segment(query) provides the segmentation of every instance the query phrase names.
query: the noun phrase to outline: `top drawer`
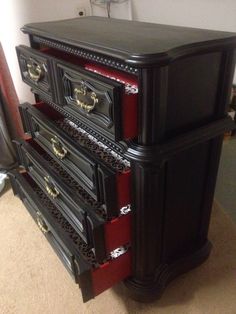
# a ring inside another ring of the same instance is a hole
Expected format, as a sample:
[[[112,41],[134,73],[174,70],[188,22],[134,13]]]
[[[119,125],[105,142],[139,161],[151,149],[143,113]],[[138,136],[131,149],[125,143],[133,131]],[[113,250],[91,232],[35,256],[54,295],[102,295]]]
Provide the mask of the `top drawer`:
[[[132,89],[135,83],[120,72],[93,64],[84,64],[85,69],[65,62],[56,61],[55,66],[57,87],[58,103],[72,115],[87,120],[83,120],[92,126],[96,124],[96,129],[99,129],[109,137],[114,140],[130,139],[137,136],[137,87]]]
[[[53,88],[52,69],[51,65],[50,60],[47,56],[37,51],[27,47],[21,46],[16,48],[20,68],[22,80],[33,88],[37,92],[45,96],[50,100],[54,100],[53,93]]]
[[[53,49],[45,48],[40,51],[19,45],[17,52],[23,81],[33,87],[33,91],[56,103],[60,106],[70,115],[88,124],[111,139],[117,141],[134,138],[138,135],[137,126],[137,81],[135,77],[131,75],[86,61],[76,57]]]

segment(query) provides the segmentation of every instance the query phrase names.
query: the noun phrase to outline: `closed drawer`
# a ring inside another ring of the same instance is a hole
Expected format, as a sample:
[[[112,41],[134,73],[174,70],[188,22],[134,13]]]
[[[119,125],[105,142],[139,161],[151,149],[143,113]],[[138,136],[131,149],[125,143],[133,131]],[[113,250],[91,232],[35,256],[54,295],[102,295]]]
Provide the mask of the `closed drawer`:
[[[138,135],[137,124],[137,83],[134,78],[130,78],[124,73],[94,64],[84,64],[84,68],[73,65],[66,64],[59,61],[55,61],[56,79],[57,84],[58,104],[62,106],[68,113],[80,119],[85,118],[84,122],[99,130],[104,133],[113,140],[117,141],[121,140],[134,138]]]
[[[19,196],[26,206],[30,213],[37,223],[40,229],[44,234],[69,272],[73,277],[80,287],[84,302],[89,300],[124,279],[131,275],[131,257],[130,250],[126,247],[120,248],[109,256],[105,263],[99,264],[96,259],[92,250],[90,250],[73,228],[65,219],[36,183],[26,173],[20,174],[15,171],[11,171],[10,177],[14,193]]]
[[[33,88],[34,92],[39,93],[45,96],[50,100],[54,100],[53,91],[53,79],[52,68],[50,58],[46,55],[36,50],[29,48],[25,46],[16,47],[17,55],[21,73],[23,81]]]
[[[22,117],[25,131],[29,133],[39,145],[45,149],[47,153],[57,160],[78,183],[95,199],[105,205],[105,209],[109,217],[119,216],[122,207],[130,203],[130,169],[129,162],[109,149],[102,143],[98,142],[83,130],[70,122],[49,106],[44,103],[40,103],[34,106],[27,104],[20,105],[20,110]]]
[[[65,218],[85,242],[89,248],[93,249],[97,260],[101,262],[106,259],[113,250],[123,245],[130,243],[131,218],[128,212],[112,220],[108,220],[102,204],[92,199],[90,195],[70,177],[62,167],[58,164],[42,149],[34,141],[30,140],[26,142],[21,140],[15,141],[18,154],[19,163],[26,169],[32,178],[40,187]]]

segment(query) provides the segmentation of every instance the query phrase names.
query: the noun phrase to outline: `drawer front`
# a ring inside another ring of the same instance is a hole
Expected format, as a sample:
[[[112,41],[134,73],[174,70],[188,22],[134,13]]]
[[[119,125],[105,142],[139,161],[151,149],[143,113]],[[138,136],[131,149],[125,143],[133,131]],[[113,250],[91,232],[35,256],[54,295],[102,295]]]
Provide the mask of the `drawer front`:
[[[53,123],[53,121],[48,118],[33,106],[24,104],[20,107],[27,109],[23,112],[26,113],[25,119],[26,131],[28,131],[35,140],[40,145],[49,153],[56,157],[58,161],[64,165],[68,169],[70,174],[78,180],[85,190],[89,193],[96,199],[98,194],[97,185],[98,180],[96,170],[97,169],[96,162],[91,158],[75,146],[73,141],[72,141],[61,132]]]
[[[63,53],[57,50],[45,48],[41,50],[32,49],[25,46],[20,46],[16,48],[23,81],[32,87],[34,93],[41,95],[61,106],[70,115],[88,124],[111,139],[117,141],[134,138],[138,136],[137,118],[138,88],[137,78],[126,73],[95,64],[91,64],[67,53]]]
[[[121,248],[114,254],[103,264],[99,264],[96,260],[92,251],[88,249],[75,231],[57,210],[54,206],[37,185],[26,173],[22,174],[13,171],[9,174],[14,193],[18,195],[24,203],[32,216],[60,258],[63,263],[80,287],[84,302],[88,301],[115,284],[131,275],[131,256],[130,251],[126,248]]]
[[[34,181],[31,181],[27,174],[19,174],[15,172],[10,173],[10,178],[11,184],[13,188],[14,194],[18,196],[22,201],[37,224],[39,228],[43,233],[54,249],[57,254],[72,277],[77,283],[76,273],[75,271],[76,267],[74,263],[74,259],[73,255],[63,242],[58,236],[56,232],[43,213],[46,210],[43,210],[39,200],[35,194],[34,191],[30,185],[33,183],[34,185]],[[26,179],[28,176],[28,181]]]
[[[23,81],[33,88],[37,93],[43,94],[46,98],[50,100],[54,100],[53,93],[53,79],[52,68],[50,60],[45,54],[41,53],[36,50],[24,46],[20,46],[16,48],[18,60]]]
[[[36,142],[46,150],[52,157],[57,159],[58,163],[63,166],[74,179],[96,200],[105,204],[107,214],[111,217],[119,215],[121,207],[126,206],[130,201],[130,186],[129,182],[130,178],[130,173],[117,173],[116,170],[101,161],[92,153],[88,152],[85,147],[75,141],[69,133],[65,133],[62,129],[62,127],[59,128],[55,122],[46,115],[41,112],[44,104],[40,104],[36,107],[29,104],[23,104],[20,107],[24,128],[34,138]],[[48,105],[46,108],[50,108]]]
[[[95,70],[91,67],[87,68],[92,70],[86,70],[80,67],[70,65],[66,65],[59,62],[55,62],[55,68],[58,99],[58,104],[63,106],[63,107],[69,114],[77,117],[85,122],[105,134],[113,140],[119,141],[120,140],[132,138],[137,136],[137,95],[126,95],[124,84],[118,83],[119,79],[117,81],[109,79],[102,75],[94,74]]]
[[[93,248],[97,260],[101,262],[109,256],[110,252],[118,247],[130,242],[131,236],[130,232],[131,228],[131,218],[130,214],[126,214],[110,221],[106,221],[105,213],[102,205],[91,199],[87,193],[73,181],[73,179],[61,169],[59,165],[49,159],[49,157],[36,143],[31,140],[25,141],[20,140],[15,142],[19,162],[28,172],[35,181],[50,199],[89,247]],[[123,230],[121,234],[120,230]]]
[[[33,148],[25,142],[25,145],[18,141],[16,143],[19,162],[27,171],[32,178],[40,187],[65,218],[72,226],[89,247],[94,248],[95,244],[96,244],[98,258],[102,259],[106,258],[105,242],[104,237],[104,224],[105,222],[103,218],[96,215],[95,211],[87,205],[84,204],[74,193],[47,164]]]
[[[64,65],[58,62],[55,67],[56,69],[57,85],[58,87],[57,91],[59,98],[58,104],[62,104],[65,109],[70,113],[79,115],[87,119],[88,124],[90,121],[107,131],[108,135],[114,136],[117,135],[117,139],[121,137],[120,131],[121,131],[119,127],[121,122],[120,108],[122,85],[118,83],[110,84],[113,82],[106,79],[96,77],[96,76],[83,69],[78,67],[74,69],[72,67]]]
[[[80,183],[88,193],[90,193],[93,197],[97,199],[98,192],[97,185],[96,163],[92,160],[79,151],[78,151],[65,140],[63,136],[60,136],[54,128],[50,128],[48,123],[45,123],[36,116],[32,116],[31,120],[34,130],[35,140],[41,145],[50,153],[57,157],[57,159],[67,167],[73,175],[79,178]]]

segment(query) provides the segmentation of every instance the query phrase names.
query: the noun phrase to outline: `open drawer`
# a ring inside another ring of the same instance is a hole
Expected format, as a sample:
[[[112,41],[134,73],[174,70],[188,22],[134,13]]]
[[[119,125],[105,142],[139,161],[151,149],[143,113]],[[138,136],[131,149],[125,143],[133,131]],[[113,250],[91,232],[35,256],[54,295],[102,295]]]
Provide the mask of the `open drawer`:
[[[68,58],[69,63],[56,60],[54,62],[58,100],[58,104],[62,106],[68,113],[81,119],[84,118],[86,123],[100,130],[113,140],[117,141],[125,139],[131,139],[138,136],[137,123],[137,103],[138,99],[137,88],[137,81],[129,75],[117,70],[91,63],[85,63],[83,68],[79,67],[74,64],[70,64],[71,60]]]
[[[110,252],[123,245],[130,243],[131,220],[130,213],[125,213],[114,219],[108,220],[103,205],[92,198],[74,179],[37,144],[32,139],[26,142],[22,140],[15,141],[18,154],[18,158],[20,165],[24,167],[32,178],[58,209],[63,216],[70,224],[80,236],[89,248],[93,249],[97,260],[102,262],[109,256]]]
[[[45,103],[38,103],[33,106],[27,103],[19,106],[25,131],[29,133],[37,143],[62,166],[93,198],[105,205],[105,208],[109,217],[114,217],[119,215],[122,208],[130,204],[130,168],[129,161],[125,159],[98,141],[85,131],[61,115]]]
[[[36,50],[29,48],[25,46],[16,47],[16,50],[20,69],[22,78],[22,80],[34,89],[40,94],[44,95],[48,99],[54,101],[53,84],[53,79],[52,64],[50,58],[46,55]]]
[[[32,87],[34,92],[45,96],[63,108],[69,114],[76,117],[107,136],[113,140],[118,141],[126,139],[131,139],[138,136],[137,121],[138,84],[135,76],[118,70],[103,66],[55,49],[44,47],[39,50],[20,45],[16,49],[23,81]]]
[[[131,275],[131,255],[129,247],[120,248],[111,254],[104,264],[99,264],[96,259],[92,250],[90,250],[73,228],[64,218],[55,206],[35,182],[30,177],[27,173],[19,173],[13,171],[9,173],[14,194],[19,196],[38,225],[40,229],[48,240],[75,281],[80,286],[84,303],[124,279]]]

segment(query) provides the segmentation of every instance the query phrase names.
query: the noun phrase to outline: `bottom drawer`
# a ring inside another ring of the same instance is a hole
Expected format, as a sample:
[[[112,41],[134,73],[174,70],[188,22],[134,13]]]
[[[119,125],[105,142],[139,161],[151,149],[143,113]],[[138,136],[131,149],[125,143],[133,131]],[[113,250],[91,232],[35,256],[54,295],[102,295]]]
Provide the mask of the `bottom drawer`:
[[[22,173],[13,171],[9,174],[11,181],[12,187],[15,195],[18,195],[23,202],[45,236],[48,240],[75,281],[80,286],[84,303],[124,279],[131,275],[131,253],[129,248],[125,247],[118,248],[112,252],[105,263],[99,264],[96,260],[93,252],[80,237],[73,228],[66,220],[50,200],[26,172]]]

